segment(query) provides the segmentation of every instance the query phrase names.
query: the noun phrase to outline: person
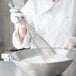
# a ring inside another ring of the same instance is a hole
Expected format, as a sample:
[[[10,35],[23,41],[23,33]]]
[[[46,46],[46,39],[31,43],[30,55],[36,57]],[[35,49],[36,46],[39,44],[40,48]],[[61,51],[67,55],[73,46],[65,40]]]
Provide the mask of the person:
[[[29,26],[30,24],[32,28],[33,26],[33,30],[34,30],[43,38],[49,43],[49,45],[55,48],[67,48],[72,49],[75,45],[76,47],[76,39],[74,36],[73,38],[73,33],[75,25],[75,18],[74,13],[75,7],[74,9],[75,5],[74,7],[75,0],[28,0],[26,4],[24,5],[22,9],[19,10],[23,13],[18,12],[19,8],[17,7],[14,8],[16,9],[10,9],[10,15],[11,21],[15,26],[15,31],[13,33],[13,37],[12,39],[14,47],[18,49],[23,48],[27,48],[32,47],[30,48],[35,48],[34,42],[33,42],[30,34],[27,28],[26,29],[26,24],[23,24],[23,20],[20,20],[19,17],[24,16],[25,16],[26,20]],[[25,75],[20,69],[16,68],[16,74],[14,75],[19,76],[23,76]],[[31,76],[30,74],[29,76]]]
[[[75,45],[76,47],[76,38],[74,37],[73,36],[73,32],[75,27],[75,23],[74,10],[75,10],[74,7],[75,3],[74,5],[75,0],[28,0],[27,2],[20,10],[21,12],[23,13],[18,12],[19,10],[18,8],[16,6],[15,9],[10,9],[11,15],[10,14],[11,21],[15,26],[15,30],[13,34],[13,38],[12,39],[14,47],[16,47],[18,49],[23,48],[27,48],[32,47],[30,48],[35,48],[35,46],[34,42],[33,42],[29,32],[27,28],[26,29],[26,24],[22,24],[24,23],[19,19],[21,16],[25,16],[26,20],[29,26],[30,24],[32,28],[33,26],[33,30],[34,30],[43,38],[48,42],[51,47],[58,48],[67,48],[72,49]]]

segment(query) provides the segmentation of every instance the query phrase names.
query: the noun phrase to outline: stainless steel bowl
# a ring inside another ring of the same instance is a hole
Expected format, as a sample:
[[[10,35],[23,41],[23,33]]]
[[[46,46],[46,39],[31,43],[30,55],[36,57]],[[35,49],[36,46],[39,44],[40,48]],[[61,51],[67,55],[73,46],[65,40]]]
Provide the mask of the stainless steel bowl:
[[[39,51],[38,53],[37,49],[27,49],[29,50],[25,50],[11,53],[10,58],[10,60],[14,62],[17,66],[18,67],[25,73],[25,76],[56,76],[62,73],[68,68],[72,61],[72,59],[70,58],[67,57],[69,57],[68,54],[69,50],[67,49],[55,49],[56,53],[60,55],[63,55],[68,58],[69,59],[62,61],[64,60],[57,62],[53,62],[47,63],[49,62],[43,63],[30,63],[24,62],[21,60],[26,59],[38,56],[39,55]]]

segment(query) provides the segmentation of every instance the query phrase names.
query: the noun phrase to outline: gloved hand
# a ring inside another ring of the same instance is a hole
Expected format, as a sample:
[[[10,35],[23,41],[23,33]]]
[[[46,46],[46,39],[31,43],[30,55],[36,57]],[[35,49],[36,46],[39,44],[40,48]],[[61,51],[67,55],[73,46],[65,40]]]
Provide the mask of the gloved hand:
[[[70,49],[76,48],[76,37],[72,37],[69,41],[67,45],[66,44],[65,48]]]
[[[11,12],[10,16],[11,22],[15,24],[21,24],[21,17],[22,17],[24,16],[20,13],[18,8],[17,7],[14,9],[10,9],[10,14]]]

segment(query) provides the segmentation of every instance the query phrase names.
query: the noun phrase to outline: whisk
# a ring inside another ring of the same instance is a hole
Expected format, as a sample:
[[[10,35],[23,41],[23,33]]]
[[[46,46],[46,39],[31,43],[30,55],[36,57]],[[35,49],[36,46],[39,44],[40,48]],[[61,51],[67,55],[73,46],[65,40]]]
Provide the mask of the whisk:
[[[25,19],[23,21],[23,25],[24,23],[26,27],[31,36],[32,39],[37,48],[38,51],[40,55],[43,59],[45,61],[46,61],[56,54],[55,50],[41,37],[33,28],[30,24],[26,22],[26,20],[25,16],[24,16],[20,18]],[[11,2],[8,4],[10,8],[15,8],[15,4],[14,6],[13,2]],[[22,11],[19,10],[19,12],[23,14]]]

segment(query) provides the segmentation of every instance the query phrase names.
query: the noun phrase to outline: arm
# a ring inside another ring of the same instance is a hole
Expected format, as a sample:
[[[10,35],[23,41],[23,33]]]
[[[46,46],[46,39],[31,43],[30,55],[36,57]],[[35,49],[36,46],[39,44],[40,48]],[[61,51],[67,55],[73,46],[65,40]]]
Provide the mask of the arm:
[[[27,33],[27,28],[25,31],[25,27],[19,27],[18,32],[19,39],[21,43],[23,42],[25,37]]]
[[[14,47],[19,48],[26,48],[30,47],[31,39],[30,35],[24,24],[22,24],[22,22],[18,20],[17,16],[21,16],[21,14],[19,13],[15,13],[15,19],[14,17],[14,13],[12,13],[11,16],[11,22],[14,23],[15,26],[15,30],[13,34],[13,38],[11,39],[13,39],[13,43]],[[31,5],[30,3],[29,5],[29,1],[21,10],[24,14],[26,16],[26,20],[28,20],[29,24],[33,25],[32,24],[33,20],[31,19],[32,17],[31,18],[32,14],[31,12],[30,14],[31,8],[30,4]]]

